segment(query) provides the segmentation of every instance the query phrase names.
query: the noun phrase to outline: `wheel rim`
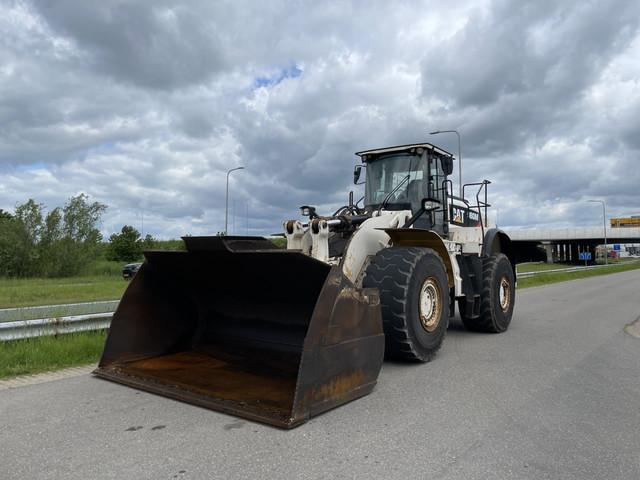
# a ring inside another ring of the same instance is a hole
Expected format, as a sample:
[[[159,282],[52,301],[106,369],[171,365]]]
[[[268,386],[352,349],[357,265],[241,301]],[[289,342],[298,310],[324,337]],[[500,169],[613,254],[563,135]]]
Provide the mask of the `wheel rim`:
[[[440,320],[442,309],[442,294],[438,283],[434,277],[428,277],[423,284],[420,293],[420,320],[423,327],[426,331],[431,332],[437,328]]]
[[[509,308],[511,301],[511,287],[509,282],[506,277],[502,277],[499,288],[499,297],[500,307],[503,312],[506,312]]]

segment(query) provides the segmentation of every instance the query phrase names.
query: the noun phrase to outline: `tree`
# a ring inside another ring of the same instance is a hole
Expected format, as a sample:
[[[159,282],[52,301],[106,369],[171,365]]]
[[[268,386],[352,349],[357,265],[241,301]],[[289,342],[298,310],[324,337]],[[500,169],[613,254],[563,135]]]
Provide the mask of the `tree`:
[[[97,226],[107,206],[98,202],[89,203],[87,194],[82,193],[74,197],[71,197],[62,209],[63,218],[62,233],[62,238],[59,245],[58,257],[61,261],[59,275],[66,276],[78,274],[95,256],[98,246],[102,238]]]
[[[13,218],[13,215],[6,211],[0,208],[0,221],[5,220],[9,220]]]
[[[87,194],[82,193],[78,195],[70,198],[63,208],[64,222],[63,230],[65,237],[69,238],[75,242],[86,244],[95,244],[101,240],[101,235],[96,226],[107,207],[107,206],[98,202],[89,203]]]
[[[0,209],[0,274],[8,276],[69,276],[77,274],[94,258],[101,236],[96,226],[107,207],[99,202],[89,202],[86,194],[80,194],[70,198],[63,208],[55,208],[44,217],[44,206],[31,199],[22,204],[18,204],[13,215]]]
[[[18,276],[21,274],[23,265],[21,261],[24,253],[22,250],[21,242],[23,235],[23,229],[21,223],[12,216],[7,217],[3,215],[0,219],[0,275],[7,276]]]
[[[40,255],[38,247],[43,221],[43,205],[35,202],[32,198],[25,203],[16,205],[14,217],[9,223],[8,241],[5,246],[5,250],[10,266],[10,275],[19,276],[33,276],[41,274]]]
[[[143,242],[140,237],[140,234],[133,226],[126,225],[121,228],[121,233],[117,234],[112,234],[109,239],[108,260],[121,261],[129,262],[137,260],[141,258],[143,247]]]
[[[148,234],[147,234],[142,242],[142,246],[143,250],[145,250],[152,249],[156,247],[156,241],[152,235]]]
[[[63,240],[64,236],[63,229],[63,221],[62,210],[59,208],[55,208],[48,213],[44,221],[41,231],[39,246],[40,254],[40,261],[44,275],[53,276],[58,275],[66,270],[65,263],[67,261],[63,248]]]
[[[15,212],[15,218],[19,220],[24,226],[24,232],[29,242],[34,245],[39,242],[43,221],[43,205],[35,202],[32,198],[23,204],[17,204]]]

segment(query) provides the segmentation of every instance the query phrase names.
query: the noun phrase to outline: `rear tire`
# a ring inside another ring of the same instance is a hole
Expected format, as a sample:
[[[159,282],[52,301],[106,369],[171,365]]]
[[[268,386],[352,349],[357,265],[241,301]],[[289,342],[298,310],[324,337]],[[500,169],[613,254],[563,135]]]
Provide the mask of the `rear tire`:
[[[500,333],[506,331],[511,321],[515,300],[515,282],[513,270],[510,262],[507,256],[500,253],[483,259],[483,268],[482,289],[480,297],[480,315],[476,318],[468,318],[463,305],[464,300],[459,302],[459,309],[461,318],[466,328],[472,331],[491,333]]]
[[[449,322],[449,291],[446,271],[443,261],[435,251],[429,248],[407,247],[390,247],[382,250],[375,255],[367,268],[363,286],[379,289],[385,338],[386,358],[426,362],[431,360],[443,342]]]

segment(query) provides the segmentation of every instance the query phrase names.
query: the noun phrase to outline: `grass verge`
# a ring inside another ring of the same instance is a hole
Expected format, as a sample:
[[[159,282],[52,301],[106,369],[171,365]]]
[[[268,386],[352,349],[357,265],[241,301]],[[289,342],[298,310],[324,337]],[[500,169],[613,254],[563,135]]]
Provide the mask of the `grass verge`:
[[[128,283],[120,277],[106,276],[77,276],[79,277],[58,278],[14,279],[0,278],[0,308],[46,305],[120,299]]]
[[[98,361],[103,348],[106,336],[106,331],[98,331],[94,332],[82,332],[56,336],[41,337],[4,342],[0,343],[0,379],[22,375],[38,373],[93,363]]]
[[[636,261],[632,262],[625,262],[611,266],[588,270],[572,272],[541,273],[531,277],[523,278],[518,280],[518,289],[526,288],[567,281],[583,278],[613,274],[640,268],[640,262]]]
[[[544,263],[523,263],[517,265],[517,273],[523,273],[534,272],[564,268],[568,268],[572,266],[567,264],[557,263],[550,264]]]
[[[521,263],[517,265],[517,269],[518,273],[524,273],[558,269],[575,267],[580,265],[561,263],[554,263],[550,264],[541,262],[529,262],[525,263]],[[624,263],[637,261],[637,259],[630,257],[625,257],[623,258],[610,258],[608,263],[611,264],[625,264]],[[603,264],[604,262],[599,261],[598,264]]]

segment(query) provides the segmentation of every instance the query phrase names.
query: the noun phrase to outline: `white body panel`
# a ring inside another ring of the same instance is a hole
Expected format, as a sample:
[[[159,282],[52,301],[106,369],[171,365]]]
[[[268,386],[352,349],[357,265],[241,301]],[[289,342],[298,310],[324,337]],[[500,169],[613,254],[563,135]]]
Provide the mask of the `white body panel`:
[[[453,272],[455,297],[463,296],[462,289],[462,280],[458,263],[456,257],[458,255],[461,253],[462,246],[454,241],[446,240],[442,239],[443,242],[447,250],[451,264]]]
[[[344,254],[342,264],[342,268],[344,275],[356,284],[360,284],[365,265],[370,256],[374,255],[380,250],[387,247],[389,243],[389,236],[381,229],[390,228],[396,228],[400,225],[404,224],[411,216],[411,212],[407,210],[405,211],[382,211],[380,215],[372,217],[364,222],[353,235]]]
[[[383,229],[390,228],[397,228],[405,223],[411,216],[411,210],[387,211],[375,212],[373,217],[363,222],[353,234],[348,244],[341,261],[342,270],[345,276],[356,285],[361,286],[364,273],[371,257],[381,250],[388,247],[390,238]],[[447,251],[453,274],[454,297],[463,297],[461,273],[456,257],[462,254],[481,254],[483,242],[482,229],[478,227],[461,227],[450,224],[449,233],[449,239],[443,239],[439,237]],[[329,257],[329,251],[328,240],[330,232],[329,226],[326,221],[319,221],[318,226],[318,232],[314,233],[312,229],[302,225],[299,221],[294,221],[293,226],[293,233],[288,232],[285,225],[285,235],[287,239],[287,249],[296,249],[321,261],[334,264],[337,260]]]
[[[482,250],[483,239],[482,234],[482,229],[479,227],[461,227],[453,225],[449,225],[449,238],[451,241],[461,245],[461,253],[480,254]]]

